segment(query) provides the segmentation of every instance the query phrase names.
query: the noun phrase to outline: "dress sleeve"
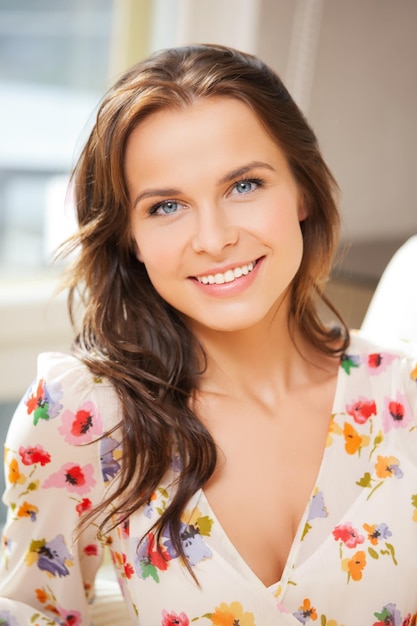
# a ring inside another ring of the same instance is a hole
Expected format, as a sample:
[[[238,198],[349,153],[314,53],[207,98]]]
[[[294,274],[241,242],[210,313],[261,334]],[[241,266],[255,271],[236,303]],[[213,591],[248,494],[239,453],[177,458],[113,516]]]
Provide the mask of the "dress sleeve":
[[[417,425],[417,340],[408,346],[405,370],[405,382],[406,392],[414,420]]]
[[[118,444],[112,436],[101,437],[111,426],[106,420],[118,421],[118,408],[114,393],[103,381],[95,379],[89,370],[75,358],[59,354],[40,355],[38,366],[38,377],[18,406],[11,423],[5,444],[5,466],[6,488],[3,499],[8,508],[7,522],[4,530],[0,579],[0,622],[12,626],[34,624],[89,625],[91,620],[89,608],[94,592],[94,580],[102,558],[102,548],[96,537],[96,523],[89,523],[80,533],[78,525],[84,514],[102,501],[119,468],[116,452]]]

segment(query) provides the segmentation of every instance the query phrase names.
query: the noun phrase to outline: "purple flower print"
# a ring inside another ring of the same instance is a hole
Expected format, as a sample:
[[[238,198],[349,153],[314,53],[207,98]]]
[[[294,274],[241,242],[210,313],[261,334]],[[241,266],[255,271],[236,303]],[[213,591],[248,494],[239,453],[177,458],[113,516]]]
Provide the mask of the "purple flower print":
[[[385,540],[392,536],[392,532],[391,531],[386,523],[381,523],[376,526],[375,532],[378,536],[379,539],[381,539]]]
[[[165,546],[158,546],[154,533],[150,532],[141,543],[140,541],[139,549],[136,548],[135,552],[134,565],[136,573],[140,578],[145,579],[151,577],[155,582],[159,583],[159,572],[167,570],[172,557],[167,551]],[[138,542],[140,540],[134,540]]]
[[[72,445],[89,443],[93,440],[95,436],[99,437],[102,432],[102,424],[101,417],[97,409],[93,403],[88,401],[78,408],[75,414],[67,409],[62,415],[62,425],[58,430],[65,437],[65,441]]]
[[[110,437],[106,437],[101,440],[100,445],[100,456],[102,471],[103,478],[104,482],[107,482],[116,475],[120,468],[120,464],[115,458],[115,451],[121,446],[117,441]]]
[[[9,611],[5,610],[1,610],[0,613],[0,622],[1,626],[19,626],[19,624],[15,618]]]
[[[67,548],[63,535],[59,535],[50,541],[32,541],[30,548],[30,552],[38,554],[37,565],[40,570],[45,571],[52,575],[61,577],[70,574],[66,564],[74,562]]]
[[[352,367],[353,368],[358,368],[361,364],[361,360],[360,356],[356,355],[352,355],[344,354],[341,358],[341,366],[348,375],[350,375]]]
[[[187,558],[191,566],[194,566],[206,558],[210,558],[213,554],[207,545],[206,545],[198,527],[193,525],[187,525],[182,522],[180,530],[180,536],[185,555]],[[172,559],[178,556],[173,545],[168,530],[164,531],[164,536],[168,539],[163,543]]]
[[[60,488],[65,488],[69,491],[81,495],[88,493],[95,485],[96,481],[93,476],[94,472],[94,468],[90,463],[82,467],[80,465],[69,462],[63,465],[59,471],[50,475],[44,482],[42,486],[44,488],[49,488],[53,487]]]
[[[210,558],[212,555],[211,551],[205,543],[199,529],[192,525],[188,525],[180,534],[184,552],[191,566],[195,565],[206,558]]]
[[[182,464],[180,456],[178,454],[172,456],[170,464],[170,467],[173,472],[178,473],[180,472],[182,468]]]
[[[389,603],[381,609],[383,610],[379,613],[375,611],[374,616],[380,621],[375,622],[373,626],[385,625],[390,626],[403,626],[402,618],[400,613],[396,607],[397,604]]]
[[[327,518],[328,514],[324,501],[323,493],[321,491],[317,491],[313,496],[311,500],[307,521],[310,521],[317,518]]]

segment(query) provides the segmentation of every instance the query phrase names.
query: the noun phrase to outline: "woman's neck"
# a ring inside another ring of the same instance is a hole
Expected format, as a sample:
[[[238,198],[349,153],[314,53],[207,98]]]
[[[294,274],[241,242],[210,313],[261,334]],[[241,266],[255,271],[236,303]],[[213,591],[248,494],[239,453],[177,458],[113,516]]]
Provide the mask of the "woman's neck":
[[[312,382],[325,375],[316,364],[325,362],[326,358],[321,355],[319,361],[317,351],[305,341],[297,330],[290,331],[287,316],[282,317],[247,329],[234,332],[218,332],[206,328],[197,330],[196,335],[204,349],[207,359],[207,367],[200,380],[199,393],[232,396],[241,400],[245,398],[257,399],[263,403],[273,405],[278,397]],[[334,370],[329,361],[328,370]]]

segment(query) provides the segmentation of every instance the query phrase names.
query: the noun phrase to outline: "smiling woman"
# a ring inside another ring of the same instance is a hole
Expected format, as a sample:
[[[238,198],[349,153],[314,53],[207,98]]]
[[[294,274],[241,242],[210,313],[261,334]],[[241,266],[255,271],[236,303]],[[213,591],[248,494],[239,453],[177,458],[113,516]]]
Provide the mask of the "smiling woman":
[[[300,266],[302,255],[302,239],[300,221],[306,218],[306,210],[300,205],[298,188],[283,153],[263,127],[254,113],[246,104],[229,97],[210,97],[176,110],[163,111],[152,116],[133,130],[127,144],[125,159],[126,180],[132,206],[131,229],[138,258],[144,264],[148,276],[157,292],[175,309],[189,318],[189,324],[229,331],[254,327],[257,323],[268,325],[282,307],[281,317],[285,326],[288,313],[289,286]]]
[[[417,578],[417,564],[408,555],[417,549],[417,450],[415,360],[399,348],[389,350],[350,333],[322,292],[332,264],[339,224],[335,181],[322,158],[314,134],[277,75],[255,57],[225,47],[205,45],[162,51],[129,70],[107,94],[73,175],[79,229],[66,248],[78,252],[67,275],[75,332],[73,354],[43,354],[39,360],[38,378],[17,409],[6,443],[8,521],[1,581],[0,618],[10,624],[39,622],[87,624],[102,545],[109,545],[132,622],[146,626],[190,625],[291,626],[317,620],[322,624],[412,624],[417,618],[415,589],[405,582]],[[328,327],[316,311],[321,299],[334,311],[335,323]],[[78,295],[83,307],[80,323],[76,324]]]

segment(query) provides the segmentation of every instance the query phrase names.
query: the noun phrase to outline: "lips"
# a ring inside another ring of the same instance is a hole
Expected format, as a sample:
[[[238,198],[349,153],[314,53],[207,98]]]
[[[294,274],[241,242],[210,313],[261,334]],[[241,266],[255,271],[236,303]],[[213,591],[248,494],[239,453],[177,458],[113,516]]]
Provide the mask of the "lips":
[[[251,262],[231,269],[229,269],[224,272],[219,272],[214,274],[210,274],[196,277],[196,280],[204,285],[209,284],[216,284],[218,285],[226,283],[230,283],[241,277],[249,274],[253,270],[256,265],[256,261]]]

